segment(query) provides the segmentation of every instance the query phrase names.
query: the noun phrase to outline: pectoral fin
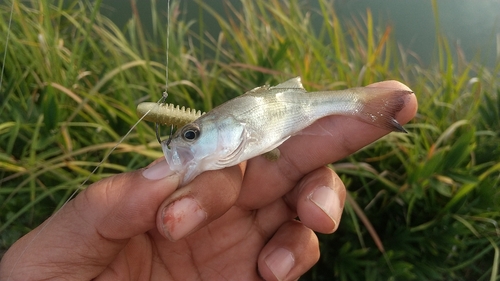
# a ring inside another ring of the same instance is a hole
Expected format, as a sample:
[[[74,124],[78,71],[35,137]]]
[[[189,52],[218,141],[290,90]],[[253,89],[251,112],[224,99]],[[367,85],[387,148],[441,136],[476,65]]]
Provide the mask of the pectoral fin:
[[[280,156],[280,152],[279,148],[274,148],[274,149],[270,151],[263,154],[262,155],[263,157],[272,162],[274,162],[278,160]]]

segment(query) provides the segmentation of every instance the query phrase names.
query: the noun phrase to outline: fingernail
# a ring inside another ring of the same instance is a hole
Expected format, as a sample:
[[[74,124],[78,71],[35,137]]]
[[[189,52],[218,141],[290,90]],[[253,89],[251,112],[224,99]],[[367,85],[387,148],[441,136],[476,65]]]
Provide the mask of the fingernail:
[[[186,197],[172,203],[164,208],[162,217],[163,221],[163,230],[166,237],[173,241],[176,241],[182,238],[189,233],[205,220],[207,216],[206,212],[200,208],[199,204],[193,198]]]
[[[174,174],[171,170],[168,164],[165,160],[163,160],[145,169],[142,173],[143,177],[150,180],[158,180]]]
[[[340,204],[340,200],[336,192],[330,188],[326,186],[320,186],[313,191],[311,195],[309,195],[309,199],[317,206],[327,215],[330,217],[334,224],[333,230],[335,230],[338,224],[338,216],[342,211]]]
[[[284,280],[293,267],[295,262],[293,254],[289,251],[283,248],[279,248],[275,250],[265,258],[265,262],[268,267],[274,275],[278,280]]]

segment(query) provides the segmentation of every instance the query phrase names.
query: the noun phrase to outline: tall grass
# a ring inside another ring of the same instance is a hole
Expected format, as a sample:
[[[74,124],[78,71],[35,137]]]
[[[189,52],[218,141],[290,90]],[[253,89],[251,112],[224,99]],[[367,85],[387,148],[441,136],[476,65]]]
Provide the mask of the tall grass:
[[[319,10],[309,10],[294,1],[244,1],[242,9],[236,9],[227,1],[225,12],[215,11],[201,0],[197,3],[212,16],[204,17],[198,30],[184,18],[182,7],[174,2],[171,15],[169,101],[194,108],[206,110],[255,86],[274,84],[299,74],[308,90],[346,88],[388,79],[401,80],[414,90],[420,102],[419,115],[406,127],[410,134],[392,134],[332,167],[340,174],[354,200],[348,203],[338,232],[332,235],[320,235],[322,255],[320,262],[305,277],[310,280],[498,280],[500,197],[499,187],[500,171],[500,94],[498,81],[500,62],[492,70],[452,53],[449,42],[437,31],[437,62],[428,67],[409,62],[411,54],[396,43],[390,26],[375,26],[369,10],[364,17],[341,23],[336,15],[333,1],[319,0]],[[99,13],[99,3],[75,2],[15,1],[11,34],[0,97],[0,242],[3,249],[41,222],[61,205],[136,121],[135,108],[140,101],[159,99],[165,84],[166,19],[152,6],[153,33],[144,31],[136,12],[122,30]],[[90,178],[90,183],[112,174],[142,167],[161,154],[150,124],[141,123]],[[10,3],[0,8],[0,32],[6,35]],[[204,21],[216,20],[222,31],[218,34],[206,35]],[[370,234],[364,216],[374,228],[376,234]],[[5,37],[0,37],[0,48],[5,48]],[[313,28],[312,21],[321,23],[319,28]],[[437,3],[433,1],[437,22]],[[374,243],[378,238],[384,247]]]

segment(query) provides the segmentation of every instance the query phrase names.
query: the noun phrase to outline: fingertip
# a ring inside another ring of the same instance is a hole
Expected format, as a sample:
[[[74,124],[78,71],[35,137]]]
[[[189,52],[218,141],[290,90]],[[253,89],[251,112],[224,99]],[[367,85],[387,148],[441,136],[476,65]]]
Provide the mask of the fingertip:
[[[330,169],[323,167],[313,172],[303,179],[301,183],[302,187],[298,195],[297,204],[297,213],[301,221],[308,227],[316,231],[323,233],[332,233],[337,229],[341,219],[345,200],[346,193],[345,186],[337,175]]]
[[[194,198],[188,197],[183,197],[162,208],[159,214],[157,223],[159,232],[165,237],[172,241],[176,241],[184,237],[190,233],[200,225],[207,220],[207,213]]]
[[[176,241],[185,237],[218,218],[224,214],[233,206],[237,199],[241,188],[242,176],[244,166],[239,166],[231,167],[216,171],[209,171],[201,174],[188,184],[178,189],[162,203],[158,211],[156,220],[158,229],[161,234],[172,241]]]
[[[169,165],[167,161],[163,158],[164,159],[159,159],[152,163],[142,171],[142,174],[144,178],[151,180],[159,180],[164,178],[168,176],[174,175],[174,172],[171,170]]]
[[[261,276],[266,280],[295,280],[308,271],[319,259],[319,244],[318,239],[312,230],[308,228],[298,221],[289,221],[281,226],[274,235],[264,247],[259,255],[258,264],[258,269]]]
[[[305,224],[315,230],[322,233],[333,233],[338,227],[342,212],[343,206],[337,193],[329,186],[321,186],[316,188],[306,197],[307,201],[300,205],[301,207],[299,213],[299,217],[302,213],[301,219],[303,219]],[[328,216],[328,219],[324,216]]]
[[[274,250],[268,255],[264,259],[266,267],[274,277],[278,280],[285,280],[285,279],[295,264],[295,258],[292,252],[285,248],[278,248]]]
[[[402,125],[408,122],[415,116],[418,109],[418,102],[415,93],[406,85],[401,82],[394,80],[388,80],[374,83],[367,86],[368,87],[390,88],[399,89],[405,91],[409,91],[414,94],[406,96],[405,104],[403,108],[397,115],[397,119]]]
[[[290,209],[295,210],[302,223],[313,230],[322,233],[333,233],[338,227],[342,214],[346,196],[346,190],[344,184],[335,172],[326,166],[323,166],[311,172],[302,178],[296,185],[291,192],[288,193],[285,198]]]

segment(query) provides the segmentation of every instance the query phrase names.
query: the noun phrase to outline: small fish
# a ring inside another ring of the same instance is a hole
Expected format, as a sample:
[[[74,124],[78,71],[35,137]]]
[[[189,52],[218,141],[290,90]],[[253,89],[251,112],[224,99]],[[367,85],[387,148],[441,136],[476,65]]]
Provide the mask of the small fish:
[[[322,117],[333,115],[349,116],[381,128],[393,131],[405,132],[404,128],[396,121],[395,116],[405,105],[406,97],[413,92],[396,89],[362,87],[336,91],[329,91],[307,92],[302,85],[300,77],[296,77],[273,87],[267,86],[258,87],[217,107],[176,131],[172,137],[161,143],[164,154],[171,170],[178,173],[183,177],[182,184],[187,184],[202,172],[233,166],[251,158],[273,150],[289,138]]]

